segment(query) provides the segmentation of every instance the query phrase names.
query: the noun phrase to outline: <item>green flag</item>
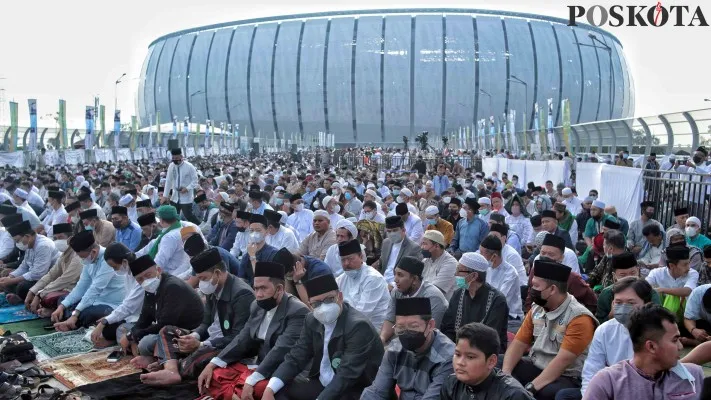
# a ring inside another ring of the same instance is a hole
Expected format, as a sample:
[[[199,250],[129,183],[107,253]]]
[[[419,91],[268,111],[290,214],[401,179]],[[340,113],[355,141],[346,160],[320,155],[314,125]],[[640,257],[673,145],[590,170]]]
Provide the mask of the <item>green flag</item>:
[[[66,104],[65,100],[59,99],[59,126],[60,131],[58,136],[59,138],[59,149],[65,149],[69,146],[67,134],[66,113]]]

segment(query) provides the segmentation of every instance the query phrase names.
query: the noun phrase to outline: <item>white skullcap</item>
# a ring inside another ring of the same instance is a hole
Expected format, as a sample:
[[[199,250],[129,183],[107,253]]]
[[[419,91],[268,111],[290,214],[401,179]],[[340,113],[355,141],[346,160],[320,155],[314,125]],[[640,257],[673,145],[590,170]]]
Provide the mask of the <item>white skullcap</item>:
[[[24,200],[26,200],[28,196],[28,193],[24,190],[20,188],[16,188],[16,189],[13,194],[18,197],[19,197]]]
[[[378,197],[377,193],[373,190],[370,189],[366,191],[365,194],[369,195],[375,198],[376,197]]]
[[[345,219],[355,224],[358,221],[356,217],[349,217]]]
[[[375,188],[375,185],[372,183],[368,183],[366,187],[368,189]]]
[[[565,196],[570,195],[572,195],[572,190],[569,188],[567,187],[563,189],[561,193]]]
[[[431,205],[433,206],[428,206],[425,211],[425,215],[427,216],[431,216],[439,214],[439,209],[435,206]]]
[[[429,180],[424,184],[427,186],[432,186],[433,184],[434,183],[430,180]]]
[[[229,202],[229,195],[225,192],[218,192],[219,195],[222,199],[222,201],[227,202]]]
[[[323,207],[327,207],[328,203],[332,200],[333,200],[333,197],[329,196],[327,196],[322,199],[322,205]]]
[[[328,213],[324,210],[318,210],[314,212],[314,214],[313,218],[321,217],[326,219],[330,221]]]
[[[284,187],[280,186],[278,186],[273,190],[276,191],[283,191],[285,190]]]
[[[405,196],[409,197],[413,196],[413,195],[412,191],[407,188],[402,188],[404,189],[401,189],[400,193]]]
[[[487,197],[481,197],[478,199],[478,203],[481,204],[491,205],[491,200]]]
[[[486,272],[489,266],[487,260],[480,254],[472,252],[468,252],[463,254],[459,261],[460,264],[469,269],[473,271]]]
[[[77,182],[79,183],[83,183],[85,180],[86,179],[82,176],[78,176],[76,179]]]
[[[127,194],[120,198],[119,203],[120,206],[126,206],[134,200],[132,196],[133,195]]]
[[[342,185],[338,182],[333,182],[331,186],[333,188],[340,188],[341,186]]]
[[[687,224],[691,222],[692,223],[696,224],[697,226],[701,227],[701,223],[698,217],[692,216],[693,217],[689,217],[686,221]]]
[[[607,205],[603,202],[599,200],[595,200],[594,202],[593,200],[592,206],[595,207],[602,209],[604,209],[606,206]]]
[[[286,222],[288,218],[288,214],[284,211],[278,211],[278,212],[281,216],[280,223],[286,223]]]
[[[356,239],[358,236],[358,230],[355,225],[351,222],[345,219],[341,219],[336,225],[336,229],[343,228],[349,231],[353,239]]]

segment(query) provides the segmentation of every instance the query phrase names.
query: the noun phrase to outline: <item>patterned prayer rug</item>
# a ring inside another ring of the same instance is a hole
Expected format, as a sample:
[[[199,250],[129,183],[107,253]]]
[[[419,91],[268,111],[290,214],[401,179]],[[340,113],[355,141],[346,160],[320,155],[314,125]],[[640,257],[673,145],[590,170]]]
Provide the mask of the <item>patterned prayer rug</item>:
[[[37,319],[39,318],[39,316],[26,310],[24,304],[20,304],[22,305],[10,306],[0,308],[0,324],[4,324],[21,321]]]
[[[64,332],[58,332],[46,335],[32,337],[30,340],[38,352],[44,355],[48,358],[55,358],[80,353],[85,353],[93,349],[93,344],[82,339],[86,334],[86,329],[82,328],[74,331]]]
[[[50,360],[40,363],[40,367],[45,371],[53,373],[55,378],[70,389],[80,386],[95,383],[140,372],[129,364],[131,357],[124,357],[116,363],[108,363],[106,359],[113,349],[108,349],[100,351],[77,355],[60,359]]]
[[[45,318],[43,319],[38,319],[22,321],[13,323],[5,324],[0,325],[0,335],[4,334],[9,331],[10,333],[26,332],[29,337],[32,337],[41,335],[45,335],[54,331],[48,331],[44,329],[44,326],[51,323],[50,318]]]

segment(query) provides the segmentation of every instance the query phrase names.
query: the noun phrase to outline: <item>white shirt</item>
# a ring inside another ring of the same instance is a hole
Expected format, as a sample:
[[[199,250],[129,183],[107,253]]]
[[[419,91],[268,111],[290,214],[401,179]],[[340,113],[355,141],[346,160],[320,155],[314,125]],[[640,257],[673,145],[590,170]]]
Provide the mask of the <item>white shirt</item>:
[[[324,325],[324,332],[323,353],[322,358],[320,362],[319,375],[319,380],[321,384],[325,387],[329,385],[336,374],[331,366],[331,363],[328,346],[333,332],[337,323],[332,324]]]
[[[31,190],[28,193],[28,200],[27,198],[28,203],[35,206],[39,208],[44,208],[45,204],[45,202],[39,194]]]
[[[413,213],[411,210],[409,216],[407,220],[404,224],[408,238],[409,238],[418,245],[420,245],[424,233],[422,221],[417,215],[417,212]]]
[[[110,314],[106,317],[106,321],[110,324],[113,324],[122,321],[134,323],[138,320],[142,308],[145,295],[145,291],[136,281],[129,270],[128,273],[123,277],[125,282],[125,290],[126,296],[120,305]]]
[[[94,201],[92,201],[92,205],[87,209],[96,209],[97,211],[97,217],[102,220],[107,220],[106,215],[102,208]]]
[[[313,211],[306,209],[292,214],[287,218],[287,223],[294,228],[297,238],[299,242],[305,240],[309,234],[313,232]]]
[[[208,210],[206,210],[207,215],[207,219],[201,222],[199,226],[203,234],[204,235],[209,234],[212,228],[211,223],[213,216],[219,212],[219,208],[215,207]]]
[[[271,310],[267,311],[259,327],[257,334],[257,338],[263,340],[265,339],[268,328],[276,312],[277,306]]]
[[[631,359],[634,353],[632,344],[629,333],[626,327],[613,318],[600,325],[595,331],[582,371],[582,382],[581,393],[584,393],[590,381],[597,372],[604,368],[623,360]]]
[[[339,214],[335,213],[332,214],[329,214],[330,225],[331,227],[335,227],[339,221],[343,220],[345,218]]]
[[[171,231],[164,235],[160,243],[158,250],[154,259],[155,263],[162,268],[162,270],[172,275],[177,276],[190,271],[191,266],[189,257],[183,248],[184,245],[180,233],[181,229],[179,228]],[[136,253],[136,257],[140,257],[148,253],[157,239],[153,239],[143,248]],[[187,221],[181,221],[182,227],[193,226],[199,231],[197,225]]]
[[[324,261],[331,269],[333,273],[334,277],[338,277],[343,273],[342,264],[338,246],[339,246],[338,242],[330,247],[327,251]]]
[[[353,307],[367,316],[375,328],[379,332],[385,319],[390,300],[390,296],[385,279],[380,273],[373,268],[363,263],[359,275],[352,279],[346,272],[337,278],[337,283],[345,301],[346,301]]]
[[[577,257],[573,251],[565,247],[563,260],[562,264],[563,264],[571,268],[572,272],[580,274],[579,263]],[[539,259],[541,255],[537,255],[534,261]]]
[[[394,275],[394,271],[401,247],[402,241],[398,243],[392,243],[391,250],[386,268],[385,267],[384,277],[387,283],[395,287]]]
[[[265,243],[279,249],[286,247],[291,253],[296,252],[299,248],[299,244],[296,237],[292,231],[286,228],[280,226],[276,234],[272,235],[266,235]]]
[[[525,242],[521,244],[524,245],[527,243],[531,243],[529,240],[533,232],[533,228],[531,224],[529,219],[521,214],[517,217],[510,215],[505,218],[506,224],[508,224],[510,229],[517,233],[523,242]]]
[[[240,259],[241,255],[246,254],[247,250],[246,250],[248,242],[248,235],[246,231],[244,232],[237,232],[233,246],[230,252],[235,258]]]
[[[575,217],[582,211],[582,201],[577,197],[572,197],[564,200],[562,203],[566,205],[566,209],[571,212],[572,216]]]
[[[194,190],[199,188],[197,172],[194,166],[187,161],[183,160],[181,164],[177,165],[171,162],[167,171],[165,186],[165,196],[171,192],[170,199],[173,203],[183,204],[192,204],[194,199]],[[186,193],[180,193],[181,186],[187,189]]]
[[[68,219],[68,214],[62,204],[57,210],[51,210],[45,218],[42,223],[44,227],[46,235],[50,238],[53,234],[53,230],[52,226],[55,224],[66,223]]]
[[[37,234],[36,236],[34,246],[26,251],[23,261],[15,270],[10,273],[11,277],[21,277],[28,281],[38,281],[45,275],[56,262],[60,255],[55,246],[54,242],[45,236]]]
[[[521,294],[518,275],[514,267],[504,261],[496,268],[489,267],[487,271],[486,282],[500,291],[506,298],[509,309],[509,318],[519,318],[523,317]]]
[[[378,207],[376,214],[372,220],[372,221],[383,224],[385,223],[385,214],[380,211],[380,207]],[[366,214],[364,210],[361,210],[360,215],[359,213],[358,219],[359,221],[364,220],[368,220],[370,219],[366,218]]]
[[[4,227],[0,227],[0,259],[7,257],[13,250],[15,246],[15,243],[13,239]]]
[[[693,290],[697,286],[699,275],[697,271],[692,268],[690,268],[688,273],[684,276],[675,279],[670,275],[668,267],[661,267],[659,268],[652,269],[646,279],[653,288],[680,288],[687,287]]]
[[[502,257],[506,263],[510,264],[515,270],[517,274],[519,281],[519,286],[528,286],[528,279],[522,258],[518,252],[511,246],[507,244],[505,244],[502,249]],[[520,297],[520,291],[519,294]]]

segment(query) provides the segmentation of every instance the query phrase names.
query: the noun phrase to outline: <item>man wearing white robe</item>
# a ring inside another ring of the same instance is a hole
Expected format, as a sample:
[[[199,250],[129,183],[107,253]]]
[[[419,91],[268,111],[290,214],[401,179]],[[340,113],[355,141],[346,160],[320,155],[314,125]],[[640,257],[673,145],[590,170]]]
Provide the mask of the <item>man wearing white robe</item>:
[[[332,245],[327,251],[326,255],[325,262],[331,269],[335,277],[338,277],[343,274],[343,271],[341,259],[339,251],[339,245],[349,241],[358,237],[358,230],[352,222],[344,219],[340,221],[336,226],[336,237],[337,243]]]
[[[271,210],[264,210],[264,216],[268,218],[269,225],[267,228],[266,243],[278,249],[285,248],[292,252],[296,252],[299,247],[299,243],[291,230],[285,227],[281,226],[280,220],[281,222],[282,215],[275,211]]]
[[[65,223],[68,221],[68,214],[61,202],[64,197],[64,193],[59,191],[49,191],[48,196],[48,204],[50,207],[46,216],[42,222],[46,236],[52,236],[53,234],[52,226],[56,224]]]
[[[294,212],[287,218],[287,224],[294,228],[297,239],[300,242],[306,239],[313,231],[313,212],[304,206],[304,201],[299,193],[298,194],[292,195],[291,202]]]

